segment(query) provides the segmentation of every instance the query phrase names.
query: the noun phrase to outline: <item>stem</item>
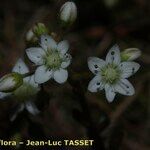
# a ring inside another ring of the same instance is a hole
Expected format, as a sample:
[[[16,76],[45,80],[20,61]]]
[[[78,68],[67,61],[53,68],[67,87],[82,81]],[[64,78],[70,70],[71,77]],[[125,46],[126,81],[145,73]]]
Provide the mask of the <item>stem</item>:
[[[87,128],[89,138],[93,139],[94,140],[94,144],[93,148],[94,150],[97,149],[105,150],[104,146],[104,142],[103,144],[101,137],[100,138],[99,133],[97,129],[98,128],[96,128],[92,118],[90,110],[88,105],[87,100],[84,93],[84,90],[80,81],[74,81],[70,78],[69,77],[68,81],[71,86],[72,86],[73,90],[73,91],[75,94],[76,95],[77,95],[79,101],[85,117],[85,121],[86,121],[88,125]]]
[[[24,78],[32,75],[36,72],[35,71],[31,71],[31,72],[26,73],[22,75],[23,77]]]
[[[93,121],[91,113],[88,105],[87,100],[85,96],[84,89],[83,89],[81,81],[75,81],[71,78],[69,78],[68,81],[71,86],[72,86],[73,90],[73,91],[78,98],[82,109],[85,117],[85,121],[87,122],[87,129],[89,138],[93,139],[94,140],[94,144],[93,148],[94,150],[98,148],[98,150],[101,149],[101,150],[105,150],[104,146],[104,142],[103,144],[101,137],[99,136],[99,132],[95,126],[94,122]],[[35,71],[31,71],[31,72],[24,74],[23,73],[23,78],[24,78],[33,74],[34,74]]]

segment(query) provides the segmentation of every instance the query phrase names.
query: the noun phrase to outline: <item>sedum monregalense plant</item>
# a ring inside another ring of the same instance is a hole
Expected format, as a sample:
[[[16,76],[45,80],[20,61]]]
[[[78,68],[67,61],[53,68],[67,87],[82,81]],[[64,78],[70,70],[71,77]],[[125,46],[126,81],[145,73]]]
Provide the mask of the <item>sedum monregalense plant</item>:
[[[60,31],[52,32],[42,23],[37,23],[27,32],[26,37],[26,41],[28,45],[25,49],[25,55],[27,56],[28,60],[32,62],[31,72],[28,66],[24,63],[23,59],[20,58],[14,66],[11,73],[4,76],[0,79],[0,99],[4,99],[8,97],[14,98],[19,104],[15,112],[9,120],[14,121],[19,113],[26,109],[30,114],[35,115],[39,114],[41,111],[37,107],[35,102],[38,101],[38,97],[42,92],[42,101],[44,101],[45,88],[45,84],[47,88],[52,83],[47,81],[54,79],[57,83],[61,84],[60,88],[67,81],[75,95],[78,96],[78,101],[81,107],[85,113],[87,120],[91,117],[89,109],[87,104],[85,94],[87,88],[91,92],[99,92],[104,89],[107,101],[111,102],[114,100],[117,93],[124,95],[130,96],[134,94],[135,90],[128,78],[134,74],[140,69],[140,65],[133,61],[141,55],[141,51],[136,48],[130,48],[120,52],[119,46],[117,44],[112,47],[108,52],[105,60],[101,59],[97,57],[89,57],[87,60],[87,65],[89,68],[88,72],[78,73],[80,77],[76,76],[71,76],[78,72],[73,67],[71,68],[71,64],[74,60],[68,51],[71,50],[68,40],[63,40],[66,32],[63,30],[69,31],[69,29],[77,17],[77,8],[74,2],[67,2],[60,8],[59,18],[61,22],[60,27]],[[89,82],[88,86],[84,87],[85,84],[81,84],[85,80],[79,81],[79,80],[84,78],[83,74],[90,73],[90,71],[95,75],[93,79]],[[94,126],[90,124],[94,122],[90,120],[87,124],[90,128]],[[89,131],[93,131],[93,127],[92,129]],[[72,69],[67,68],[69,67]]]

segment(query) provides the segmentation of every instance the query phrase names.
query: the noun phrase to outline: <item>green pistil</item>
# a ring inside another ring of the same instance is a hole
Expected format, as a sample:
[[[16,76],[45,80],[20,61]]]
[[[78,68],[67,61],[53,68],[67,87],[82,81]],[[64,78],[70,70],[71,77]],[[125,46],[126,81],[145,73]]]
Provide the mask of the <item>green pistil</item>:
[[[116,66],[112,64],[109,64],[101,70],[101,74],[104,81],[105,82],[110,84],[114,84],[120,77],[120,71],[117,66]]]
[[[61,60],[59,53],[57,51],[55,52],[49,52],[46,57],[45,59],[46,61],[46,66],[51,69],[58,69],[60,66],[62,62],[62,58]]]

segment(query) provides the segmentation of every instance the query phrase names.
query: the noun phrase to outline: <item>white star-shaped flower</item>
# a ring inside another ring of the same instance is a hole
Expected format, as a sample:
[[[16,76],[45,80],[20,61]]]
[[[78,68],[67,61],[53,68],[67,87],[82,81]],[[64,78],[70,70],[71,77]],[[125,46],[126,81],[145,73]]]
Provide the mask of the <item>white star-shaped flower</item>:
[[[29,112],[34,115],[38,114],[39,112],[38,108],[35,105],[32,101],[34,97],[40,89],[39,85],[34,81],[34,75],[27,77],[25,77],[23,83],[19,88],[14,91],[10,93],[8,93],[0,92],[0,99],[3,99],[8,96],[16,97],[14,98],[20,102],[21,102],[15,113],[12,117],[11,120],[12,121],[14,120],[19,112],[23,111],[24,108],[26,108],[28,112]],[[12,70],[12,72],[16,72],[21,74],[25,74],[29,72],[29,70],[28,68],[22,59],[19,59],[16,63]]]
[[[61,42],[57,44],[51,36],[47,35],[42,35],[40,41],[40,46],[42,47],[35,47],[26,49],[26,53],[29,59],[38,66],[38,67],[35,72],[35,82],[40,84],[48,81],[49,79],[54,78],[55,81],[61,84],[65,82],[67,80],[68,76],[68,71],[65,69],[70,65],[71,61],[71,55],[67,53],[68,49],[69,49],[69,45],[67,41],[61,41]]]
[[[106,57],[106,59],[105,61],[102,59],[95,57],[89,57],[88,60],[88,66],[90,70],[96,76],[89,82],[88,89],[89,91],[93,92],[97,92],[101,90],[105,89],[106,97],[109,102],[111,102],[114,100],[116,93],[119,93],[123,95],[127,95],[129,96],[134,94],[135,92],[134,88],[130,82],[126,79],[129,77],[135,73],[136,73],[140,66],[138,63],[131,61],[127,61],[121,62],[120,53],[120,51],[118,45],[114,45],[109,51]]]

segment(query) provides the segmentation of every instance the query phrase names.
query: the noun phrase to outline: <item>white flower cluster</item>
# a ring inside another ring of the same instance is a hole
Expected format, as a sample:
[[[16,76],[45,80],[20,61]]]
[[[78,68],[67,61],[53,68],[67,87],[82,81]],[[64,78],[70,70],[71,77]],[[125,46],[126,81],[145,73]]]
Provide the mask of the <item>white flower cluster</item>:
[[[39,111],[35,105],[32,101],[34,97],[35,97],[37,93],[40,89],[39,85],[34,81],[34,75],[26,77],[23,80],[23,84],[18,88],[15,90],[11,92],[0,92],[0,99],[4,99],[6,97],[11,96],[20,101],[21,102],[22,102],[11,119],[13,121],[16,117],[16,116],[19,112],[23,111],[24,108],[26,108],[30,113],[34,115],[39,113]],[[24,74],[29,72],[29,69],[22,59],[19,59],[16,63],[12,70],[12,72],[15,72],[20,74]],[[7,82],[6,80],[5,82]]]
[[[36,41],[40,40],[39,41],[38,47],[34,47],[28,48],[25,51],[28,57],[35,65],[37,67],[33,75],[28,76],[29,69],[22,59],[19,59],[13,68],[12,73],[5,76],[0,79],[0,99],[4,99],[6,97],[11,95],[16,99],[22,102],[11,119],[12,121],[17,117],[15,116],[25,108],[33,115],[37,114],[40,112],[33,102],[37,94],[40,89],[40,85],[50,80],[50,79],[54,79],[57,83],[62,84],[67,81],[68,75],[67,67],[70,65],[72,58],[70,54],[68,53],[69,47],[68,41],[65,40],[60,42],[56,42],[52,37],[48,35],[48,31],[44,24],[38,23],[34,28],[34,30],[32,30],[28,33],[27,40],[36,39]],[[90,70],[95,76],[89,83],[88,90],[92,92],[97,92],[101,90],[105,89],[106,97],[109,103],[114,100],[116,93],[119,93],[125,95],[133,95],[135,92],[134,88],[127,78],[136,73],[140,66],[139,64],[132,61],[141,55],[140,49],[133,48],[127,49],[120,54],[120,51],[118,45],[114,45],[109,51],[106,57],[105,61],[99,58],[95,57],[88,57],[88,66]],[[72,22],[76,19],[77,15],[77,10],[76,5],[72,2],[67,2],[61,7],[60,14],[60,18],[65,22]]]
[[[67,81],[68,75],[67,67],[70,65],[72,59],[71,55],[67,53],[69,49],[69,45],[67,41],[62,41],[58,43],[50,36],[48,34],[48,30],[44,24],[42,23],[38,23],[26,33],[26,41],[29,42],[36,43],[39,39],[39,47],[34,47],[26,49],[26,53],[28,57],[37,67],[34,74],[30,76],[28,76],[29,70],[25,63],[24,63],[22,59],[19,59],[15,65],[13,69],[11,74],[6,75],[0,79],[0,99],[4,99],[6,97],[11,95],[13,97],[20,102],[22,102],[11,119],[11,121],[15,119],[17,114],[23,110],[25,108],[32,114],[34,115],[39,113],[39,111],[35,105],[32,101],[35,97],[40,89],[39,84],[42,84],[53,78],[56,82],[61,84]],[[61,7],[60,12],[60,20],[64,23],[69,26],[70,25],[74,22],[77,16],[77,9],[75,3],[71,2],[67,2]]]

